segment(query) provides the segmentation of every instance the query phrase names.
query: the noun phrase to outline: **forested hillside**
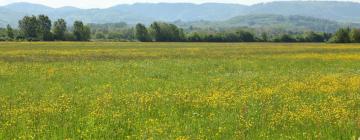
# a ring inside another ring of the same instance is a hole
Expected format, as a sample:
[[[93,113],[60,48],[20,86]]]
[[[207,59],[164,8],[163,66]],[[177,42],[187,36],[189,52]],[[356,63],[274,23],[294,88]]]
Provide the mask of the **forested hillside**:
[[[26,3],[16,3],[0,7],[0,27],[9,24],[16,26],[18,20],[27,15],[34,15],[43,14],[47,15],[52,19],[62,18],[70,22],[74,22],[76,20],[80,20],[86,23],[109,23],[126,22],[132,24],[138,23],[139,22],[149,24],[154,21],[161,21],[170,22],[180,20],[185,22],[202,20],[211,21],[223,21],[238,16],[258,14],[291,15],[297,15],[332,20],[340,22],[349,22],[360,23],[360,4],[351,2],[298,1],[291,2],[275,2],[260,4],[249,6],[234,4],[209,3],[203,4],[177,3],[159,3],[155,4],[145,3],[139,3],[131,5],[124,4],[102,9],[82,9],[71,7],[53,8],[41,5]]]
[[[323,19],[310,17],[293,15],[289,16],[276,15],[262,14],[255,14],[253,15],[237,16],[225,21],[203,21],[205,20],[197,21],[185,22],[179,21],[173,22],[183,28],[207,28],[222,29],[238,27],[244,27],[255,28],[259,30],[265,30],[271,32],[286,32],[290,31],[295,32],[311,31],[322,32],[331,32],[329,33],[335,32],[338,28],[345,27],[360,27],[360,24],[354,23],[342,23],[334,21]]]

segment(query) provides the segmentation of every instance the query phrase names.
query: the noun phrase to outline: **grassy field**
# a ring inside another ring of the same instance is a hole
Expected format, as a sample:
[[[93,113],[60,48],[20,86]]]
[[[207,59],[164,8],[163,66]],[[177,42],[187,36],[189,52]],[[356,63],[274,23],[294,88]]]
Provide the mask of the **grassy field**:
[[[296,139],[357,140],[360,135],[360,44],[341,45],[319,44],[219,44],[197,43],[103,43],[99,42],[85,43],[59,43],[0,43],[0,139],[165,139],[252,139]]]

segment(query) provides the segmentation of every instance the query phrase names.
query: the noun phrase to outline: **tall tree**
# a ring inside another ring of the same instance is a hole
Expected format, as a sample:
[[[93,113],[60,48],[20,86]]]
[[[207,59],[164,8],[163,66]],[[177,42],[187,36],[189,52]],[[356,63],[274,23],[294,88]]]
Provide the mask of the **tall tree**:
[[[47,41],[52,40],[51,28],[52,24],[51,21],[48,16],[43,15],[39,15],[37,21],[38,19],[38,36],[39,36],[41,40],[43,40]]]
[[[352,29],[350,33],[350,38],[351,42],[356,43],[360,43],[360,29]]]
[[[156,22],[155,22],[150,25],[151,33],[155,41],[162,41],[163,39],[161,31],[160,23]]]
[[[66,23],[64,19],[58,19],[58,20],[54,22],[53,31],[54,35],[54,39],[57,40],[63,40],[61,41],[65,40],[65,33],[67,29]]]
[[[144,25],[139,23],[139,24],[136,25],[136,32],[135,34],[137,39],[142,42],[146,42],[150,41],[150,37],[147,29]]]
[[[37,34],[38,25],[38,21],[36,17],[37,16],[26,16],[21,20],[19,22],[19,27],[20,31],[25,38],[25,39],[30,40],[38,39],[36,38],[38,37]]]
[[[238,35],[240,41],[243,42],[254,42],[255,40],[255,36],[251,33],[247,31],[240,31],[242,30],[236,32]]]
[[[264,32],[262,32],[261,35],[261,41],[264,42],[270,41],[269,40],[269,38],[268,33]]]
[[[89,41],[91,37],[91,30],[89,26],[83,26],[82,39],[84,39],[80,41]]]
[[[349,32],[350,34],[350,28],[342,28],[338,30],[333,36],[330,40],[330,42],[339,43],[350,43],[351,41],[350,36]]]
[[[198,42],[203,41],[203,40],[199,33],[195,32],[191,34],[188,36],[188,41],[194,42]]]
[[[75,21],[73,26],[74,30],[73,28],[73,33],[76,39],[76,40],[81,41],[83,37],[82,38],[83,26],[84,26],[82,22],[80,21]]]
[[[6,30],[8,38],[13,39],[14,39],[14,32],[11,26],[8,24],[7,26],[7,30]]]
[[[74,30],[73,28],[73,33],[77,41],[86,41],[90,40],[90,38],[91,32],[89,27],[88,26],[84,26],[83,22],[79,21],[75,21],[73,26]]]
[[[172,24],[165,23],[161,22],[153,22],[155,23],[151,24],[150,28],[154,37],[155,41],[165,42],[166,41],[183,41],[185,40],[185,36],[183,30],[178,28],[176,25]]]

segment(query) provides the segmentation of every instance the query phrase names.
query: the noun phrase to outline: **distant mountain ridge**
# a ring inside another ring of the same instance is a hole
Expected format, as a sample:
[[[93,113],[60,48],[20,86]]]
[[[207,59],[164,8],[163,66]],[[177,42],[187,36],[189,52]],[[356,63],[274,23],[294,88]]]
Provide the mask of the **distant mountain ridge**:
[[[130,24],[140,22],[149,24],[154,21],[165,21],[170,22],[178,20],[186,22],[205,20],[208,21],[224,21],[237,16],[254,15],[264,15],[268,14],[273,15],[281,15],[286,16],[295,15],[311,17],[325,19],[340,22],[347,22],[360,23],[360,3],[350,2],[322,1],[282,1],[280,2],[274,2],[257,4],[249,6],[237,4],[209,3],[202,4],[180,3],[159,3],[155,4],[149,3],[138,3],[130,5],[124,4],[102,9],[83,9],[72,7],[53,8],[38,4],[24,3],[15,3],[0,7],[0,26],[3,26],[7,24],[16,25],[19,19],[26,15],[31,15],[44,14],[49,15],[52,19],[63,18],[67,20],[70,23],[76,20],[81,20],[87,23],[107,23],[126,22]]]
[[[172,22],[175,24],[183,28],[204,28],[202,29],[211,28],[215,28],[222,29],[229,28],[244,27],[255,28],[261,30],[268,30],[287,31],[291,31],[300,32],[305,31],[328,32],[334,32],[338,29],[342,27],[351,27],[360,28],[360,24],[352,23],[342,23],[334,21],[304,16],[292,15],[288,16],[268,14],[255,14],[249,15],[237,16],[227,20],[223,21],[196,21],[186,22],[178,21]]]

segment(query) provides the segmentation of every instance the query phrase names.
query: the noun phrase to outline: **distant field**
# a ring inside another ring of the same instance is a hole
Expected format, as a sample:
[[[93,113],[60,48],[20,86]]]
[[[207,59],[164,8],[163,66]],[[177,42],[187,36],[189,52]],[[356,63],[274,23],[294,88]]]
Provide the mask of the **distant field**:
[[[264,44],[258,43],[248,44],[184,43],[69,43],[56,42],[52,43],[0,43],[0,139],[180,139],[222,139],[312,139],[357,140],[360,136],[360,44]]]

